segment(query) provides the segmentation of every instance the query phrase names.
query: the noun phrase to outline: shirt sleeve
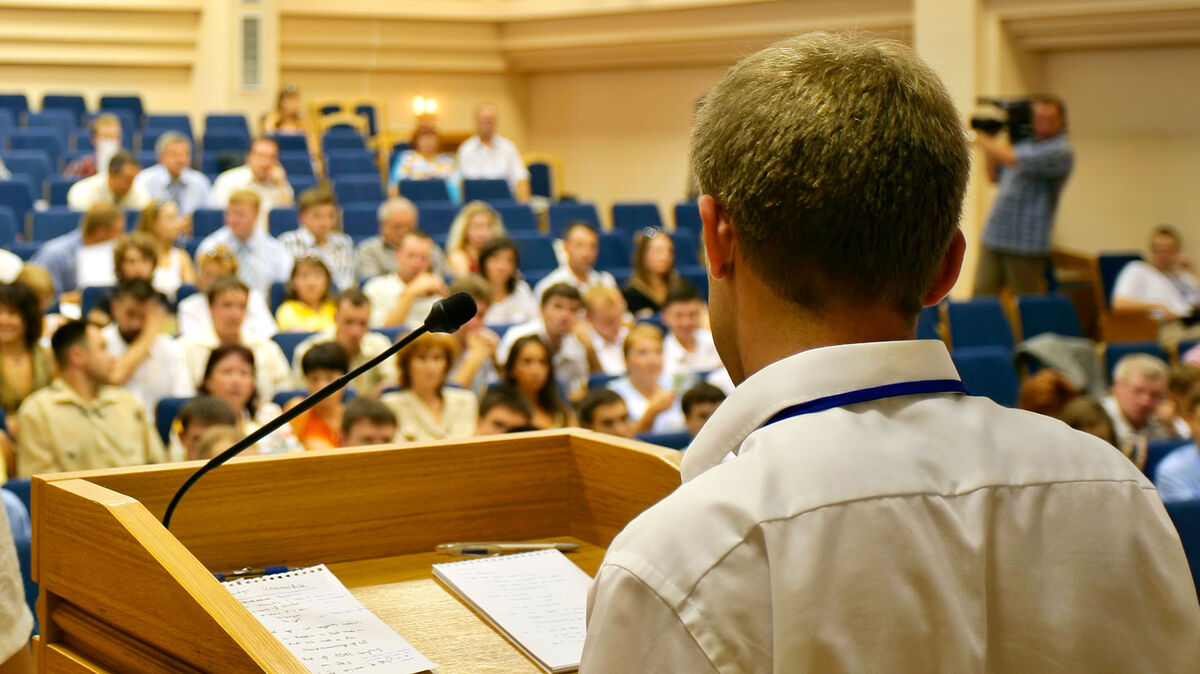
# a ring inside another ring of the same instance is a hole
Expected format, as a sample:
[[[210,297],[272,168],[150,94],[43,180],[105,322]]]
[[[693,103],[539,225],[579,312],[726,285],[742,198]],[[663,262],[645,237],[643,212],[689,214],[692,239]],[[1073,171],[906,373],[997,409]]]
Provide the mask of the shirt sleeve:
[[[509,146],[509,161],[510,165],[509,172],[509,182],[514,186],[520,182],[529,179],[529,173],[518,150],[515,145],[510,143]]]
[[[1145,296],[1142,280],[1144,277],[1137,263],[1133,262],[1125,266],[1118,275],[1112,289],[1112,299],[1123,298],[1137,301]]]
[[[18,476],[25,477],[57,470],[54,448],[49,441],[52,436],[50,432],[51,424],[43,413],[42,406],[37,404],[34,398],[35,405],[23,404],[18,411],[19,433],[17,445],[17,454]]]
[[[166,453],[161,438],[153,421],[149,415],[143,413],[141,416],[143,441],[145,449],[145,463],[150,464],[166,463],[167,459]],[[135,400],[132,402],[140,407],[140,403]]]
[[[0,516],[0,662],[6,661],[24,647],[29,640],[32,629],[32,615],[27,605],[24,590],[24,583],[21,573],[14,539],[7,516]]]
[[[77,210],[85,210],[89,207],[88,192],[91,183],[85,178],[78,181],[69,188],[67,196],[67,202],[70,207]]]
[[[1066,176],[1071,170],[1073,165],[1073,153],[1069,145],[1063,140],[1056,140],[1037,143],[1019,144],[1014,147],[1014,153],[1017,159],[1017,170],[1030,176],[1045,178],[1054,178]]]

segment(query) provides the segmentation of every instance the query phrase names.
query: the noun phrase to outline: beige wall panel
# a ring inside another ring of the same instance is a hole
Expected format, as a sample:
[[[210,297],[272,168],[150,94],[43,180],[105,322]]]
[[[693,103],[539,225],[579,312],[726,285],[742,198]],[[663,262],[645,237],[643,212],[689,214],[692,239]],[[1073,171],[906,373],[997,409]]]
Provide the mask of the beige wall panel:
[[[154,112],[187,112],[191,110],[192,92],[192,76],[189,68],[171,67],[136,68],[101,66],[57,65],[25,65],[0,63],[0,81],[5,91],[25,92],[33,109],[38,109],[43,93],[82,93],[91,110],[95,108],[102,94],[140,92],[147,107]]]
[[[1200,191],[1195,188],[1200,165],[1200,91],[1187,84],[1200,78],[1200,47],[1051,53],[1045,56],[1045,89],[1063,95],[1069,107],[1071,135],[1076,151],[1076,168],[1062,200],[1055,239],[1062,246],[1090,252],[1143,246],[1149,228],[1163,221],[1179,226],[1193,255],[1200,249]]]

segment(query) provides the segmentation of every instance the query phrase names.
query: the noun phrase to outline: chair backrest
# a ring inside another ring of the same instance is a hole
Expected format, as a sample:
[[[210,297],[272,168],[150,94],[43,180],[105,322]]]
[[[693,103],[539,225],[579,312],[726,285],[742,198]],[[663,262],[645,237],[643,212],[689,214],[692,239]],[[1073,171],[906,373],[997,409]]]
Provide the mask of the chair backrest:
[[[653,203],[617,203],[612,206],[612,222],[614,230],[631,233],[647,228],[662,229],[663,223],[657,205]]]
[[[314,176],[292,175],[288,175],[288,181],[296,195],[300,195],[305,191],[318,185],[318,182]]]
[[[71,112],[73,116],[73,126],[80,126],[87,111],[87,107],[84,97],[78,94],[50,94],[48,93],[43,95],[41,108],[44,111],[50,109],[62,109]]]
[[[206,155],[214,153],[229,152],[243,154],[249,149],[250,141],[249,135],[241,132],[229,129],[216,129],[206,131],[203,140],[203,150]]]
[[[1106,308],[1111,306],[1112,292],[1117,278],[1124,267],[1130,262],[1143,259],[1141,254],[1136,252],[1115,252],[1098,254],[1097,260],[1104,300]]]
[[[1192,571],[1193,579],[1196,586],[1200,588],[1200,501],[1185,501],[1187,502],[1166,503],[1165,508],[1177,530],[1184,551]]]
[[[693,230],[689,228],[681,228],[672,233],[675,252],[675,264],[677,268],[692,266],[703,266],[704,262],[701,257],[700,238],[699,230]]]
[[[112,292],[116,286],[91,286],[83,289],[82,292],[80,306],[82,316],[86,317],[92,308],[96,307],[100,299],[105,295]]]
[[[224,210],[217,208],[199,208],[193,214],[193,239],[198,240],[202,239],[214,233],[224,225]]]
[[[423,203],[418,206],[418,227],[443,244],[453,221],[457,214],[458,208],[455,204],[430,203]]]
[[[639,434],[636,439],[652,444],[676,450],[684,450],[689,446],[692,439],[691,435],[687,431],[683,432],[650,434]]]
[[[689,228],[695,231],[699,231],[702,227],[702,221],[699,215],[698,206],[696,201],[686,201],[677,203],[674,207],[674,216],[676,228]]]
[[[602,270],[627,267],[631,265],[631,240],[628,233],[621,231],[601,233],[595,267]]]
[[[551,205],[548,210],[549,226],[552,235],[560,237],[567,225],[577,221],[583,221],[593,226],[599,231],[601,227],[599,218],[594,204],[581,202],[562,202]]]
[[[65,145],[71,131],[78,127],[78,117],[70,110],[53,108],[34,113],[29,113],[27,117],[27,128],[49,128],[55,130]]]
[[[1016,406],[1019,390],[1019,382],[1013,360],[1011,350],[1003,347],[991,346],[956,348],[951,351],[952,359],[970,395],[990,397],[996,403],[1009,407]]]
[[[316,333],[310,332],[280,332],[275,334],[272,338],[283,352],[288,362],[292,362],[294,353],[299,344]],[[306,392],[302,392],[298,395],[306,395]]]
[[[39,193],[44,181],[54,176],[53,163],[47,152],[36,149],[29,150],[11,150],[0,152],[0,157],[11,174],[28,176]]]
[[[938,306],[923,307],[918,317],[916,335],[918,339],[941,339],[941,335],[939,331],[940,318]]]
[[[32,210],[35,195],[33,183],[29,176],[13,174],[8,180],[0,180],[0,206],[6,206],[12,210],[17,219],[18,231],[23,231],[27,213]]]
[[[996,297],[985,296],[962,302],[950,302],[948,306],[948,324],[952,346],[956,349],[963,347],[999,346],[1011,349],[1015,346],[1012,328],[1001,304]]]
[[[364,138],[354,130],[350,129],[335,128],[325,133],[322,139],[322,146],[323,152],[327,154],[332,151],[345,150],[367,150]]]
[[[510,204],[497,204],[495,208],[502,220],[506,230],[510,232],[538,232],[537,219],[529,205],[518,203]]]
[[[152,114],[146,116],[145,130],[156,130],[160,132],[171,131],[176,131],[186,136],[190,139],[194,138],[190,117],[185,114]]]
[[[445,181],[441,179],[405,180],[399,180],[398,186],[400,195],[416,203],[433,202],[450,203],[450,196]]]
[[[1155,356],[1165,363],[1169,363],[1169,356],[1163,347],[1157,342],[1141,341],[1143,342],[1110,342],[1105,345],[1105,363],[1108,380],[1112,381],[1116,365],[1126,356],[1135,353],[1141,353]]]
[[[43,242],[68,233],[76,229],[81,225],[82,213],[76,210],[63,206],[58,206],[42,211],[34,212],[32,220],[31,233],[31,240]]]
[[[270,288],[268,300],[271,313],[274,315],[281,304],[285,301],[287,289],[287,282],[273,282]]]
[[[291,152],[304,153],[306,156],[310,154],[306,136],[302,134],[275,134],[270,136],[276,141],[280,152]]]
[[[1146,463],[1143,469],[1144,474],[1152,481],[1155,481],[1157,468],[1163,459],[1172,452],[1190,442],[1188,439],[1172,439],[1152,440],[1148,442]]]
[[[553,170],[549,163],[545,162],[532,162],[527,166],[530,176],[530,190],[532,195],[539,196],[549,199],[554,197],[553,184]]]
[[[377,135],[378,131],[378,113],[374,104],[364,103],[360,103],[353,108],[353,112],[366,120],[367,124],[367,132],[369,136],[373,137]]]
[[[123,95],[112,94],[101,96],[99,103],[99,111],[125,111],[134,118],[136,125],[124,129],[127,133],[139,127],[144,117],[144,107],[140,96],[127,94]]]
[[[43,242],[18,241],[12,243],[8,246],[10,251],[17,255],[24,261],[28,261],[32,259],[40,249]]]
[[[41,127],[31,127],[33,128],[19,129],[15,130],[10,134],[9,141],[10,148],[14,150],[40,150],[48,154],[51,161],[56,161],[64,153],[66,146],[66,140],[55,128]]]
[[[282,408],[286,404],[292,400],[298,398],[302,398],[308,395],[308,391],[304,389],[293,389],[277,392],[273,397],[272,402],[276,405]],[[289,361],[292,359],[289,354]],[[294,333],[284,333],[287,334],[296,334]]]
[[[385,197],[383,189],[377,175],[346,175],[334,181],[333,188],[339,203],[343,205],[351,203],[372,203],[377,205],[383,201]]]
[[[15,121],[19,124],[22,120],[29,110],[28,100],[25,94],[10,94],[0,94],[0,107],[11,111]]]
[[[160,400],[155,407],[155,425],[165,446],[170,443],[170,433],[174,422],[183,406],[187,404],[192,398],[165,398]]]
[[[176,301],[177,303],[198,292],[199,292],[197,286],[191,283],[185,283],[180,285],[176,293]]]
[[[1074,305],[1069,298],[1063,295],[1048,294],[1046,295],[1024,295],[1017,298],[1022,338],[1027,339],[1040,334],[1049,333],[1082,338],[1083,332]]]
[[[0,107],[0,147],[4,147],[10,132],[14,129],[18,128],[16,117],[10,109]]]
[[[463,199],[467,202],[476,200],[491,201],[511,201],[514,197],[506,180],[500,179],[463,179]]]
[[[512,239],[520,251],[520,265],[523,272],[541,271],[546,272],[557,268],[558,263],[553,246],[553,241],[549,238],[539,234],[518,235],[514,234]]]
[[[330,179],[335,181],[344,176],[355,175],[374,175],[378,181],[379,170],[374,158],[367,150],[335,150],[326,154],[326,174]]]
[[[283,233],[296,230],[299,226],[298,215],[298,210],[294,207],[276,207],[268,212],[268,227],[270,235],[274,237],[278,237]]]
[[[18,232],[24,235],[23,228],[18,229],[18,223],[17,218],[12,209],[6,206],[0,206],[0,246],[7,248],[15,243]]]
[[[238,113],[211,113],[205,116],[205,132],[216,130],[232,130],[248,137],[250,133],[249,125],[244,114]]]
[[[294,151],[281,151],[279,157],[279,161],[289,178],[296,177],[314,178],[311,156],[306,152],[300,152]]]
[[[342,207],[342,217],[343,231],[356,242],[379,234],[378,215],[378,207],[370,204],[350,204]]]
[[[52,207],[57,206],[67,206],[67,195],[72,185],[80,179],[72,177],[57,177],[50,178],[48,185],[48,205]]]

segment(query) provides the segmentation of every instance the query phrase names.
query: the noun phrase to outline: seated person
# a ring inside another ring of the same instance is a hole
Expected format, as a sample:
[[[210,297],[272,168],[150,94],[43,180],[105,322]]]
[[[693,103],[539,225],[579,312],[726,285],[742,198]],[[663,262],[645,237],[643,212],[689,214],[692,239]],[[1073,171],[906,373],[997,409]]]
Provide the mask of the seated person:
[[[475,300],[477,310],[474,316],[453,334],[458,343],[460,356],[452,365],[449,377],[450,383],[479,395],[483,394],[490,385],[498,381],[499,377],[495,362],[495,356],[500,339],[496,333],[484,325],[484,320],[490,301],[487,284],[477,276],[468,276],[455,281],[449,288],[449,293],[466,292]]]
[[[354,244],[349,236],[337,230],[338,212],[336,200],[333,193],[325,188],[310,188],[300,195],[298,209],[299,227],[295,230],[284,233],[279,237],[279,241],[295,259],[313,255],[323,261],[331,275],[333,284],[340,290],[356,286]]]
[[[142,209],[151,202],[150,196],[133,181],[140,171],[140,166],[136,158],[124,149],[114,154],[107,165],[107,171],[79,180],[70,186],[67,195],[67,204],[76,210],[85,211],[97,204],[108,204],[127,209]]]
[[[320,257],[310,256],[296,258],[287,287],[286,298],[276,311],[276,322],[280,332],[316,332],[332,329],[335,325],[335,318],[337,307],[334,296],[330,271]]]
[[[694,287],[686,284],[670,290],[660,315],[668,333],[664,343],[665,370],[672,376],[702,373],[722,369],[723,365],[717,352],[711,331],[701,326],[704,309],[704,301]]]
[[[530,196],[529,172],[518,150],[512,141],[496,133],[498,113],[494,104],[485,103],[476,110],[476,134],[459,145],[457,157],[459,171],[464,179],[506,179],[513,196],[520,201],[527,201]]]
[[[237,416],[236,427],[246,436],[281,414],[281,408],[265,396],[261,396],[255,384],[255,355],[249,348],[237,343],[226,343],[215,348],[208,357],[200,384],[197,388],[199,394],[215,396],[225,402]],[[256,444],[257,452],[267,454],[303,450],[290,425],[283,425]]]
[[[378,209],[379,235],[368,238],[359,243],[355,250],[357,277],[361,279],[369,279],[383,275],[392,274],[397,271],[397,252],[405,235],[417,228],[419,214],[415,205],[408,199],[401,197],[393,197],[384,202]],[[444,275],[446,264],[444,252],[435,244],[433,249],[434,257],[433,270],[439,275]]]
[[[126,388],[141,401],[149,417],[154,420],[158,403],[165,398],[182,398],[194,395],[194,385],[188,369],[185,355],[179,343],[164,332],[170,316],[161,304],[159,295],[146,279],[123,280],[113,291],[110,309],[113,321],[101,331],[108,351],[115,359],[109,383]]]
[[[152,236],[136,231],[119,238],[113,250],[112,260],[115,279],[111,288],[105,288],[99,294],[87,317],[90,322],[103,326],[109,324],[112,319],[112,304],[116,286],[129,281],[143,281],[150,284],[157,302],[164,312],[170,314],[172,305],[167,297],[153,288],[152,283],[157,263],[157,251]]]
[[[634,427],[630,420],[626,403],[620,395],[607,388],[594,388],[588,392],[578,407],[579,422],[585,429],[626,438],[634,438]]]
[[[1048,367],[1031,375],[1021,384],[1017,405],[1018,409],[1026,410],[1056,418],[1060,418],[1063,407],[1080,393],[1075,386],[1063,372]]]
[[[1123,268],[1115,281],[1112,292],[1112,305],[1114,309],[1146,309],[1161,322],[1160,339],[1169,343],[1200,335],[1200,329],[1193,329],[1200,298],[1200,283],[1191,272],[1182,255],[1182,241],[1179,232],[1169,225],[1161,225],[1153,230],[1150,240],[1149,262],[1132,261]]]
[[[637,318],[645,318],[660,312],[671,290],[688,283],[679,276],[675,266],[675,247],[670,235],[660,229],[648,228],[638,234],[634,252],[632,276],[622,292],[631,313]]]
[[[532,407],[529,402],[510,386],[501,384],[490,388],[483,397],[479,406],[479,417],[476,430],[476,436],[503,434],[531,428]]]
[[[176,245],[187,226],[187,220],[173,202],[153,202],[142,210],[138,222],[136,231],[151,236],[156,254],[157,264],[153,272],[152,284],[156,289],[174,301],[180,286],[186,283],[193,285],[196,281],[195,270],[191,258],[185,249]]]
[[[1067,403],[1061,410],[1059,419],[1072,428],[1095,436],[1116,447],[1117,443],[1112,420],[1100,402],[1088,395],[1078,395]],[[1143,471],[1148,458],[1147,444],[1144,439],[1125,447],[1117,447]]]
[[[181,337],[207,334],[212,331],[212,319],[206,294],[217,279],[223,276],[237,276],[239,265],[236,257],[228,247],[218,246],[198,256],[197,266],[199,271],[196,281],[197,292],[179,301],[176,310],[178,331]],[[251,289],[248,299],[243,329],[247,336],[256,339],[268,339],[278,331],[275,320],[270,311],[265,294]]]
[[[447,236],[446,252],[451,276],[459,278],[480,272],[480,255],[483,247],[490,239],[508,236],[500,216],[493,207],[482,201],[472,201],[461,209],[452,223]]]
[[[435,302],[447,295],[448,290],[444,280],[433,272],[434,242],[428,235],[416,229],[404,234],[401,245],[396,251],[397,271],[370,279],[363,286],[363,292],[370,299],[372,307],[372,327],[395,326],[417,326],[423,322]]]
[[[158,163],[144,169],[135,178],[134,184],[144,190],[151,199],[161,204],[173,203],[185,219],[189,219],[196,209],[206,207],[210,201],[211,183],[205,174],[192,168],[192,144],[188,137],[176,131],[167,131],[160,136],[155,145]]]
[[[79,273],[78,261],[84,250],[104,244],[113,245],[125,232],[125,216],[122,210],[110,204],[99,204],[90,208],[83,214],[79,229],[46,241],[32,258],[32,262],[44,267],[49,271],[60,302],[79,303],[80,277],[89,275]],[[108,268],[108,275],[112,277],[112,269]]]
[[[342,419],[340,447],[351,447],[394,443],[398,427],[395,416],[387,405],[374,398],[366,397],[358,397],[345,405]]]
[[[265,137],[253,139],[243,165],[223,172],[213,181],[211,193],[211,207],[216,208],[227,208],[233,195],[240,191],[251,191],[259,197],[259,203],[255,213],[253,230],[264,234],[268,232],[268,212],[275,208],[293,205],[294,192],[278,159],[279,153],[278,143],[273,139]]]
[[[511,327],[505,334],[498,347],[496,356],[499,361],[509,358],[512,345],[521,338],[535,334],[550,348],[555,371],[568,388],[568,394],[571,399],[581,398],[586,391],[588,377],[591,370],[588,350],[590,345],[579,338],[578,325],[582,299],[578,290],[569,284],[563,283],[551,286],[542,293],[540,316],[525,323]]]
[[[289,82],[278,93],[275,108],[263,116],[262,123],[263,134],[276,135],[304,135],[311,152],[319,147],[319,139],[312,124],[303,115],[303,105],[299,91],[295,84]]]
[[[681,398],[681,409],[683,413],[687,430],[690,436],[694,438],[707,420],[724,400],[726,396],[719,388],[706,382],[699,382],[684,392]]]
[[[563,234],[563,245],[566,261],[540,281],[534,289],[534,297],[541,298],[547,289],[555,284],[566,283],[576,288],[581,295],[594,285],[604,285],[615,288],[619,287],[610,272],[596,270],[594,266],[598,256],[599,234],[593,226],[583,221],[576,221],[567,226]]]
[[[1171,426],[1176,437],[1183,438],[1192,438],[1191,430],[1182,411],[1191,395],[1200,385],[1200,366],[1183,363],[1171,367],[1168,380],[1168,399],[1158,411],[1158,415],[1167,425]]]
[[[340,446],[340,432],[345,405],[344,406],[344,389],[332,394],[290,421],[296,436],[307,450],[334,448]],[[326,342],[314,346],[304,354],[301,363],[308,394],[312,395],[349,371],[349,359],[341,346],[333,342]],[[300,403],[304,398],[298,398],[288,402],[286,410]]]
[[[304,354],[315,345],[325,342],[337,342],[350,357],[350,368],[354,370],[390,347],[393,341],[385,335],[369,330],[370,300],[356,287],[342,292],[338,298],[333,328],[320,331],[301,342],[294,351],[293,360],[294,375],[297,380],[304,379],[300,366]],[[396,378],[395,361],[385,361],[353,380],[350,385],[361,396],[375,396],[380,389],[393,383]]]
[[[1160,461],[1155,472],[1154,482],[1163,501],[1167,503],[1185,501],[1200,500],[1200,451],[1195,441],[1174,450]],[[1191,395],[1180,410],[1193,432],[1192,437],[1199,437],[1200,429],[1200,395]]]
[[[670,378],[664,375],[663,364],[663,339],[661,331],[655,326],[644,323],[633,326],[625,340],[624,351],[628,375],[609,383],[609,387],[626,401],[630,417],[634,424],[634,434],[650,433],[659,434],[680,432],[686,429],[677,393],[670,387]]]
[[[400,384],[405,390],[383,394],[380,398],[395,414],[399,424],[396,442],[421,442],[434,440],[466,438],[474,435],[478,413],[477,400],[473,392],[446,386],[448,372],[457,355],[458,343],[452,335],[437,333],[428,333],[418,338],[397,355]]]
[[[1117,447],[1129,448],[1138,440],[1153,440],[1177,437],[1172,420],[1173,413],[1162,414],[1161,409],[1167,400],[1168,370],[1166,363],[1151,355],[1136,353],[1123,357],[1117,364],[1114,370],[1111,394],[1101,402],[1113,423]]]
[[[122,467],[164,462],[166,458],[160,437],[141,403],[132,393],[109,384],[114,359],[107,351],[100,328],[77,320],[61,325],[52,338],[52,347],[59,372],[51,384],[29,395],[20,406],[17,415],[19,430],[17,440],[18,476],[25,477],[41,473]]]
[[[55,291],[54,282],[49,271],[42,265],[30,262],[24,265],[13,284],[24,286],[33,292],[36,298],[37,310],[41,315],[42,328],[39,343],[43,348],[48,350],[50,346],[50,337],[56,329],[68,319],[62,315],[60,310],[55,310]]]
[[[95,175],[109,165],[110,160],[122,147],[122,127],[119,117],[110,113],[102,113],[93,118],[90,125],[90,136],[94,153],[76,159],[68,163],[62,175],[66,177],[86,178]]]
[[[227,198],[224,226],[203,239],[198,246],[197,254],[201,256],[220,246],[224,246],[234,254],[238,262],[238,275],[249,288],[267,296],[273,283],[287,281],[293,265],[293,257],[283,245],[267,233],[265,226],[260,230],[255,227],[257,214],[263,213],[261,197],[254,191],[238,190]]]
[[[447,190],[453,201],[459,201],[455,157],[451,154],[441,152],[441,138],[436,128],[432,124],[422,123],[415,130],[410,141],[410,148],[398,154],[389,174],[388,194],[392,196],[399,195],[398,183],[402,180],[423,180],[442,179],[446,181]]]
[[[626,373],[623,349],[628,330],[626,322],[626,301],[621,292],[609,286],[599,285],[591,288],[584,294],[583,299],[585,307],[585,325],[596,361],[593,371],[599,370],[607,375],[618,376]]]
[[[239,418],[224,400],[210,395],[200,395],[184,404],[174,422],[169,452],[172,461],[201,459],[199,440],[208,429],[219,426],[236,426]]]
[[[503,373],[503,383],[521,395],[529,405],[532,411],[529,425],[538,430],[576,425],[575,415],[559,392],[549,345],[538,334],[528,334],[517,339],[508,351]]]
[[[197,443],[198,454],[197,458],[203,460],[211,460],[232,447],[246,436],[233,425],[220,425],[209,428],[202,434]],[[245,456],[258,454],[256,445],[239,452],[238,456]]]
[[[539,303],[528,283],[521,278],[519,266],[519,252],[515,243],[509,238],[493,238],[485,244],[479,254],[479,274],[490,288],[491,304],[484,318],[485,325],[515,325],[535,319],[539,312]]]
[[[40,342],[43,332],[42,312],[34,292],[21,283],[0,285],[0,409],[12,419],[23,401],[34,392],[49,385],[54,377],[53,355]]]

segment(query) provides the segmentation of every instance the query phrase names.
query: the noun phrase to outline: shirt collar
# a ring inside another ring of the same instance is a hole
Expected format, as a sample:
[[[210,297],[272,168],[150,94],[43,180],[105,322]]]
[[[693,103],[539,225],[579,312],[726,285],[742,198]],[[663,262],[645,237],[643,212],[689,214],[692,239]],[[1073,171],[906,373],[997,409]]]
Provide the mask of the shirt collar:
[[[72,404],[83,409],[97,409],[116,402],[117,393],[118,389],[108,386],[101,386],[92,401],[85,400],[61,378],[57,378],[47,387],[56,404]]]
[[[935,339],[834,345],[801,352],[770,364],[742,382],[709,418],[684,455],[682,469],[684,482],[691,479],[723,461],[729,453],[736,454],[745,438],[781,409],[816,399],[882,385],[930,379],[960,379],[943,343]]]

